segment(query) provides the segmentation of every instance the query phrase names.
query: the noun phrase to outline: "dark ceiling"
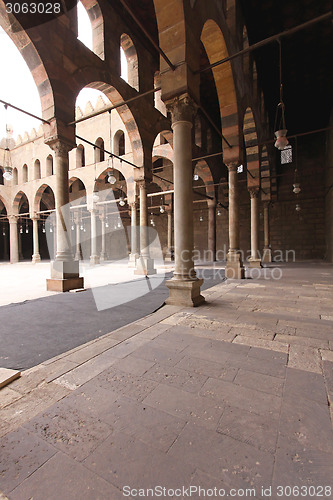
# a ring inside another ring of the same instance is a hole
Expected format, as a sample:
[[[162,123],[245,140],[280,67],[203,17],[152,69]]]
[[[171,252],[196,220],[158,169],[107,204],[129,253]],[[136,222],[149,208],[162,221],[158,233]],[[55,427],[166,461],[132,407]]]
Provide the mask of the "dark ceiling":
[[[328,125],[330,112],[333,104],[333,27],[331,18],[303,30],[293,35],[281,38],[283,95],[286,112],[286,124],[289,134],[296,134],[323,128]],[[250,45],[271,36],[292,28],[331,11],[332,7],[331,0],[282,0],[278,2],[274,0],[239,0],[247,28]],[[269,113],[270,123],[273,128],[277,104],[279,100],[279,47],[277,41],[253,52],[257,67],[259,81],[264,92],[264,100]]]

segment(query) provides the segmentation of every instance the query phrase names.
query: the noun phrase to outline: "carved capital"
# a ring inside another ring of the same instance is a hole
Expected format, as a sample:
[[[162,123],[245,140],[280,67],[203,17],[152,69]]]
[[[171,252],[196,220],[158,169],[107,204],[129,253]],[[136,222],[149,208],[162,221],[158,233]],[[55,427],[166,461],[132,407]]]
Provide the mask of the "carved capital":
[[[9,215],[8,218],[9,223],[12,224],[17,224],[18,220],[18,218],[17,217],[13,215]]]
[[[251,199],[256,198],[258,198],[259,194],[259,188],[251,188],[249,189],[250,197]]]
[[[192,99],[188,94],[184,94],[184,95],[177,97],[172,100],[167,102],[167,110],[171,113],[172,123],[173,124],[180,121],[184,121],[192,123],[194,117],[197,111],[197,106]]]
[[[239,167],[239,163],[238,161],[234,161],[232,162],[228,162],[230,163],[226,164],[227,167],[229,172],[236,172],[237,174],[238,165]]]
[[[73,149],[73,146],[67,143],[60,140],[57,140],[47,143],[54,152],[56,157],[67,157],[69,152]]]

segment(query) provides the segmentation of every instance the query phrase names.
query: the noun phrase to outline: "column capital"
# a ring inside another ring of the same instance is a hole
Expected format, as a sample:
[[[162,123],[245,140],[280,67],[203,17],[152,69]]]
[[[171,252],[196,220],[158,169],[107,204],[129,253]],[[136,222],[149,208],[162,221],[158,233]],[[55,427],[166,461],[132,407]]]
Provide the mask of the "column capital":
[[[229,172],[237,172],[238,166],[240,165],[239,161],[231,161],[233,162],[228,162],[226,165],[228,169]]]
[[[255,187],[257,188],[251,188],[249,189],[250,197],[251,199],[256,198],[258,198],[259,194],[259,188]]]
[[[14,215],[10,215],[7,217],[10,224],[15,224],[16,222],[16,225],[18,221],[18,217]]]
[[[184,95],[178,96],[171,100],[166,103],[167,109],[171,114],[172,121],[172,125],[180,121],[184,121],[192,123],[194,117],[197,111],[198,106],[197,106],[192,98],[187,94],[182,94]]]
[[[56,139],[48,142],[47,143],[49,146],[54,152],[56,157],[66,157],[71,150],[72,150],[74,146],[60,139]]]

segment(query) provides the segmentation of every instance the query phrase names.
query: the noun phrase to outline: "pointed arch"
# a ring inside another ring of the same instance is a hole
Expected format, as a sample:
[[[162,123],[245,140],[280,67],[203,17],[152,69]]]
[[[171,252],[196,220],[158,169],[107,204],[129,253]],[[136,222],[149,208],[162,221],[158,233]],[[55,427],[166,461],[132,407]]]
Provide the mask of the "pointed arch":
[[[48,177],[53,175],[53,158],[52,154],[49,154],[46,159],[46,170],[45,175]]]
[[[138,58],[136,49],[132,40],[128,34],[123,33],[120,38],[120,49],[123,50],[127,63],[127,83],[136,90],[139,91],[139,79],[138,62]]]
[[[34,207],[34,212],[38,212],[42,209],[41,208],[40,204],[43,199],[43,201],[48,210],[51,210],[55,208],[55,200],[54,193],[52,189],[48,184],[44,183],[37,190],[35,195],[33,207]]]
[[[234,158],[235,154],[239,160],[239,123],[237,99],[232,69],[230,61],[212,69],[219,101],[220,112],[224,136],[233,147],[233,152],[226,144],[223,140],[224,161],[226,162],[231,153]],[[214,20],[208,19],[204,24],[201,35],[201,39],[207,54],[210,64],[225,58],[229,55],[225,40],[221,30]]]
[[[92,31],[92,50],[99,58],[103,60],[105,59],[104,44],[104,21],[101,9],[98,2],[95,0],[80,0],[87,13],[91,23]]]

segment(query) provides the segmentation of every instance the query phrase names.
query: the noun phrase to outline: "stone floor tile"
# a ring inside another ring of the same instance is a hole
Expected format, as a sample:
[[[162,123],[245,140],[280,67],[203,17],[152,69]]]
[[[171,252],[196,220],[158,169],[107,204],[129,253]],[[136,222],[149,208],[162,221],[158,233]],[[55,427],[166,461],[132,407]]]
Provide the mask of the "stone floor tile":
[[[154,361],[148,361],[144,359],[139,358],[129,355],[122,359],[118,359],[113,365],[114,368],[134,375],[141,376],[155,364]]]
[[[92,472],[78,462],[59,452],[41,467],[12,492],[10,496],[10,500],[25,500],[29,499],[38,500],[57,500],[61,499],[100,500],[110,499],[115,500],[120,500],[124,498],[120,490],[100,477],[99,475]]]
[[[275,361],[272,357],[268,357],[264,359],[260,358],[252,357],[249,356],[242,360],[240,358],[232,357],[228,358],[228,365],[232,366],[236,366],[251,371],[271,376],[284,378],[286,371],[286,365],[278,360]]]
[[[131,488],[153,488],[157,485],[168,488],[174,488],[189,485],[195,470],[194,466],[186,463],[182,460],[178,462],[164,453],[147,445],[141,441],[125,434],[118,432],[108,438],[84,461],[84,465],[89,469],[121,489],[127,486]]]
[[[326,340],[317,339],[308,337],[305,337],[297,335],[291,335],[277,334],[275,338],[275,340],[279,342],[283,342],[292,344],[296,344],[308,346],[316,348],[327,349],[328,349],[328,341]]]
[[[134,351],[133,356],[150,361],[157,363],[169,364],[172,366],[176,365],[184,356],[183,352],[175,352],[175,350],[168,349],[161,346],[151,346],[150,343],[139,348]]]
[[[250,346],[255,347],[259,347],[277,351],[279,352],[288,353],[289,347],[287,343],[283,343],[281,342],[258,338],[256,338],[249,336],[245,336],[241,335],[236,337],[233,341],[234,344],[238,344]]]
[[[81,364],[87,361],[100,354],[106,350],[116,345],[121,341],[113,339],[113,340],[108,338],[104,340],[99,340],[99,339],[95,342],[81,349],[76,351],[68,356],[65,357],[64,360],[75,362],[77,364]]]
[[[276,500],[279,498],[287,499],[296,497],[290,495],[290,491],[287,490],[288,495],[278,496],[277,486],[303,486],[307,487],[312,486],[319,487],[331,486],[333,492],[333,455],[314,448],[303,445],[289,436],[281,435],[278,440],[278,444],[275,462],[273,477],[272,488],[273,492],[272,499]],[[308,495],[302,498],[319,498],[316,493],[311,495]],[[330,498],[330,496],[326,497],[323,494],[323,498]]]
[[[320,357],[318,349],[312,348],[311,347],[296,345],[290,345],[288,367],[307,371],[321,374]]]
[[[182,389],[188,392],[197,393],[201,388],[208,378],[207,376],[201,375],[181,369],[177,367],[173,367],[166,365],[160,364],[156,364],[145,373],[144,378],[156,381],[156,382],[165,384]]]
[[[22,397],[22,394],[16,391],[9,387],[5,387],[1,389],[0,409],[1,409],[9,405]]]
[[[116,362],[117,358],[113,354],[113,349],[104,352],[69,372],[63,375],[54,381],[57,384],[65,387],[71,390],[75,390],[82,385],[96,376]]]
[[[328,406],[312,401],[301,398],[298,399],[293,396],[291,397],[285,397],[282,404],[280,422],[280,434],[291,438],[298,442],[301,446],[315,448],[329,453],[333,448],[333,433]]]
[[[125,397],[121,397],[112,403],[112,413],[108,412],[110,421],[116,432],[120,432],[134,437],[153,447],[165,452],[167,451],[178,436],[185,424],[185,421],[177,418],[165,412],[152,408],[145,404],[137,402]]]
[[[322,361],[323,371],[328,397],[329,402],[331,407],[333,407],[333,363],[329,361]]]
[[[192,488],[190,492],[191,494],[191,499],[195,500],[199,500],[203,498],[220,498],[226,494],[223,492],[229,492],[230,486],[217,478],[198,469],[197,468],[192,478],[191,484]],[[213,490],[213,494],[210,493],[210,490]],[[207,492],[206,493],[205,497],[203,492]],[[216,489],[216,495],[215,492],[215,487]]]
[[[96,379],[96,384],[99,384],[103,388],[138,401],[142,401],[158,384],[157,382],[138,376],[115,369],[110,368],[99,375]]]
[[[234,379],[239,369],[235,367],[226,366],[222,363],[214,362],[197,358],[193,358],[185,356],[176,366],[177,367],[188,371],[197,373],[209,377],[221,379],[226,380],[232,382]]]
[[[8,434],[0,439],[0,480],[1,490],[8,494],[17,486],[35,471],[57,452],[55,448],[35,435],[22,428]]]
[[[233,327],[230,332],[234,334],[234,336],[243,336],[261,339],[272,340],[273,340],[275,334],[274,331],[266,329],[260,328],[253,328],[237,327]]]
[[[219,402],[213,401],[209,401],[209,399],[190,393],[180,389],[161,384],[155,389],[143,401],[144,404],[168,413],[185,421],[189,420],[194,421],[199,425],[215,429],[223,411],[224,405]]]
[[[7,406],[0,411],[0,437],[16,429],[25,422],[64,397],[70,392],[67,388],[58,385],[53,382],[43,385]]]
[[[269,417],[249,412],[245,410],[239,410],[239,408],[230,407],[226,407],[222,415],[217,428],[218,433],[224,434],[237,440],[251,445],[259,449],[267,451],[273,454],[275,453],[278,433],[279,421],[279,415],[270,415]]]
[[[325,388],[325,383],[323,377],[319,374],[291,368],[287,368],[286,375],[286,381],[284,389],[284,395],[288,397],[303,398],[327,405],[327,394]]]
[[[217,477],[223,482],[230,484],[235,488],[246,487],[255,487],[260,485],[271,484],[273,468],[274,458],[271,453],[260,450],[248,444],[236,440],[230,437],[188,422],[178,438],[170,449],[168,455],[178,463],[184,463],[192,464],[197,468],[208,474]]]
[[[269,360],[281,362],[282,364],[286,365],[288,360],[288,355],[287,353],[283,353],[276,351],[272,351],[265,349],[255,347],[251,347],[249,351],[248,356],[265,360]]]
[[[137,334],[137,338],[140,338],[153,339],[157,337],[162,334],[170,328],[170,325],[166,324],[163,324],[163,320],[162,322],[156,324],[148,328],[145,328],[144,330]]]
[[[321,357],[323,361],[329,361],[333,363],[333,352],[330,350],[320,350]],[[332,346],[333,348],[333,343]]]
[[[74,408],[64,400],[49,408],[43,413],[37,416],[24,425],[24,428],[38,436],[59,450],[65,453],[76,460],[81,461],[85,458],[112,432],[112,428],[99,419],[83,412],[81,408]]]
[[[245,370],[240,368],[235,379],[234,378],[234,383],[248,388],[257,390],[265,393],[272,394],[278,396],[282,396],[282,393],[284,384],[284,380],[277,377],[273,377],[269,375],[259,374],[256,372]]]
[[[205,397],[216,401],[227,406],[234,406],[240,409],[246,410],[257,414],[266,416],[271,415],[275,416],[279,414],[281,405],[281,398],[271,394],[267,394],[253,389],[245,388],[229,382],[210,378],[204,385],[199,394]]]

